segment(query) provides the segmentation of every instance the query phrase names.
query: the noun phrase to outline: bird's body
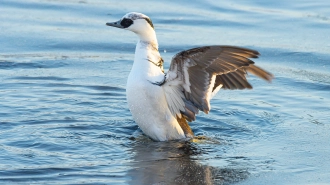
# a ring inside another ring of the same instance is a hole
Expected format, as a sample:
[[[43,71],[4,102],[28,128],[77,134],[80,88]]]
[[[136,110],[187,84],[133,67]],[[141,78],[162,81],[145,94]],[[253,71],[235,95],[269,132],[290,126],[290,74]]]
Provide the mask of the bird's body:
[[[187,122],[195,120],[195,115],[200,110],[206,113],[210,111],[210,106],[209,102],[211,98],[221,87],[229,89],[235,89],[252,88],[245,78],[246,70],[258,76],[270,81],[273,75],[253,65],[253,62],[247,58],[250,57],[256,58],[259,52],[243,48],[228,46],[209,46],[196,48],[181,52],[173,57],[169,71],[165,74],[163,71],[163,61],[158,50],[158,44],[155,32],[151,20],[146,16],[140,13],[131,12],[127,14],[119,21],[112,23],[107,23],[107,25],[125,29],[135,32],[140,38],[136,46],[134,62],[130,73],[128,77],[126,90],[128,105],[134,120],[145,134],[154,140],[159,141],[163,141],[179,139],[192,138],[193,134]]]
[[[136,46],[135,57],[131,71],[128,77],[126,91],[128,105],[134,119],[144,133],[153,139],[161,141],[175,139],[181,139],[186,138],[176,119],[171,113],[167,105],[166,98],[162,86],[153,84],[152,82],[159,82],[163,80],[165,75],[160,68],[148,60],[155,61],[160,61],[160,56],[158,50],[148,43],[141,41],[139,41]]]

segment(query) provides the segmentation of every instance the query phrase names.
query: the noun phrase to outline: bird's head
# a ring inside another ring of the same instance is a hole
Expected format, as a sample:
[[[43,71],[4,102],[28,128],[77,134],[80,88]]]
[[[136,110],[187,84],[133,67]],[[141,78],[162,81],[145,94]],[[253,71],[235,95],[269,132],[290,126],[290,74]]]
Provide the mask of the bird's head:
[[[113,22],[109,22],[105,24],[108,26],[110,26],[128,30],[133,32],[137,34],[142,40],[149,40],[148,37],[152,37],[155,31],[154,32],[154,27],[152,22],[150,18],[147,16],[141,13],[133,12],[129,13],[128,13],[122,17],[119,21]]]

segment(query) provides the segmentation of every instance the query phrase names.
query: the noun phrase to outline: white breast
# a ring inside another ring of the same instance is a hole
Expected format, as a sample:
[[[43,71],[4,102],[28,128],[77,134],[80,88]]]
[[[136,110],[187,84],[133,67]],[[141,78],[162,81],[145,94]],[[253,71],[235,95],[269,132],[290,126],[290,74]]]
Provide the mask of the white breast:
[[[139,79],[131,73],[128,78],[127,87],[127,100],[129,108],[135,121],[144,133],[150,137],[155,140],[162,141],[170,140],[175,139],[181,139],[185,138],[184,132],[179,125],[177,121],[173,116],[169,110],[167,104],[163,90],[161,86],[154,85],[145,79]]]
[[[136,48],[134,64],[128,77],[126,92],[127,100],[129,108],[135,121],[144,133],[155,140],[162,141],[185,138],[184,132],[178,123],[176,119],[171,113],[168,107],[162,86],[152,84],[152,82],[158,82],[164,79],[164,75],[159,68],[152,63],[148,61],[148,58],[159,55],[158,51],[154,54],[155,51],[149,50],[138,43]]]

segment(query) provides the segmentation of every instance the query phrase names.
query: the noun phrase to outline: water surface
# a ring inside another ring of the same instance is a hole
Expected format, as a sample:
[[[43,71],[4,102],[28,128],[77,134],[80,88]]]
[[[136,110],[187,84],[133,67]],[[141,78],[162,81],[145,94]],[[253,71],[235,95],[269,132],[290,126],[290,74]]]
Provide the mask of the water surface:
[[[328,10],[330,4],[327,0],[309,1],[245,1],[227,2],[211,1],[126,1],[122,2],[99,0],[94,1],[28,0],[0,0],[0,7],[0,148],[0,182],[9,184],[171,184],[330,184],[330,142],[330,14]],[[220,91],[212,101],[212,110],[208,115],[200,113],[191,126],[198,138],[193,141],[154,142],[144,136],[132,119],[126,103],[125,91],[126,79],[132,64],[137,37],[132,33],[104,26],[106,22],[117,20],[130,11],[142,12],[150,16],[157,32],[161,53],[165,61],[165,67],[169,66],[172,56],[179,51],[197,46],[221,44],[242,46],[258,50],[262,54],[256,63],[274,74],[276,79],[270,84],[250,76],[254,89],[242,91]]]

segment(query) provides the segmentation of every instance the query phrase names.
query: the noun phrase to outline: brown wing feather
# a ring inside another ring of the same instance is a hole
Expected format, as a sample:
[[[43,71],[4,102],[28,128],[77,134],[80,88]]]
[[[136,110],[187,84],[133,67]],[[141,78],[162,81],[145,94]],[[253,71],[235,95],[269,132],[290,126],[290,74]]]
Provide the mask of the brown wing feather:
[[[204,47],[195,48],[180,52],[173,57],[168,74],[172,73],[175,74],[173,78],[170,78],[166,81],[171,81],[177,79],[182,81],[183,92],[185,97],[185,111],[181,111],[185,118],[190,121],[195,120],[195,114],[198,113],[198,109],[206,113],[208,113],[210,109],[209,103],[210,97],[209,98],[210,91],[213,92],[220,84],[225,89],[250,89],[252,88],[251,84],[247,81],[246,76],[247,72],[248,72],[268,81],[272,80],[273,76],[272,74],[254,65],[254,62],[248,58],[258,58],[259,54],[257,51],[245,48],[230,46],[208,46]]]
[[[192,138],[193,138],[194,134],[189,125],[187,122],[186,118],[183,116],[180,117],[182,118],[177,117],[177,120],[184,133],[187,136],[185,137]]]

